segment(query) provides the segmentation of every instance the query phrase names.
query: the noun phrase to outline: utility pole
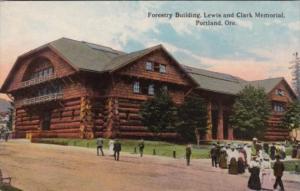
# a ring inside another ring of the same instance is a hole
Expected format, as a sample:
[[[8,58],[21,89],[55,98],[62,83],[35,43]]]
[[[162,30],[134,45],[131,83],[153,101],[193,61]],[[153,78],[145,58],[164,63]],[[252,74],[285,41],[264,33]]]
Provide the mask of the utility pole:
[[[294,56],[294,61],[293,59],[290,63],[293,65],[289,68],[292,70],[292,82],[294,90],[295,90],[299,100],[300,98],[300,58],[298,54],[298,52],[296,52],[292,55]]]

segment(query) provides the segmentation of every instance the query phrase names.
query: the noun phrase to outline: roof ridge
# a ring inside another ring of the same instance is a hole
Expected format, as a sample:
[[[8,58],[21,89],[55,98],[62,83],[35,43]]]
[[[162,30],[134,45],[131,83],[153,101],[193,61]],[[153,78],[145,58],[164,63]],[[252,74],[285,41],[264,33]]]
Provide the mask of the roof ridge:
[[[185,65],[181,65],[185,68],[190,69],[188,68],[201,70],[205,71],[210,72],[214,74],[218,74],[225,75],[229,76],[233,78],[233,80],[227,79],[220,77],[213,76],[206,74],[198,73],[195,71],[188,71],[186,72],[190,73],[197,75],[200,75],[215,79],[218,79],[231,82],[240,83],[242,82],[240,81],[246,82],[247,82],[247,81],[239,77],[231,75],[231,74],[224,73],[218,72],[213,71],[205,69],[193,67]]]
[[[277,77],[267,78],[259,80],[253,80],[247,82],[255,82],[269,80],[281,79],[285,79],[285,78],[281,76],[282,77]]]

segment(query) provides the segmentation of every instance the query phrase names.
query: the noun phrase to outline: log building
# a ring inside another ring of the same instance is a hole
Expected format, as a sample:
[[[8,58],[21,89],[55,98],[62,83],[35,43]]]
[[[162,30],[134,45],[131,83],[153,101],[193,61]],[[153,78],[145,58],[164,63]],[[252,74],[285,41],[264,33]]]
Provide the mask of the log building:
[[[178,63],[170,53],[161,45],[130,53],[115,50],[111,48],[86,42],[73,40],[65,38],[61,38],[30,51],[18,57],[0,91],[9,95],[14,99],[15,106],[14,117],[14,136],[20,138],[30,134],[34,137],[56,137],[79,138],[107,137],[134,138],[150,138],[154,135],[142,125],[139,114],[139,108],[141,103],[154,95],[157,88],[164,88],[170,95],[176,104],[181,104],[186,96],[192,92],[206,99],[208,103],[208,130],[206,135],[202,135],[202,139],[234,139],[233,131],[228,124],[228,120],[234,100],[239,91],[247,84],[265,88],[268,94],[274,110],[269,122],[266,138],[274,140],[283,139],[288,136],[288,132],[277,127],[288,103],[296,99],[295,94],[286,81],[282,78],[276,78],[250,82],[234,76],[185,66]],[[164,138],[173,139],[177,137],[176,132],[171,130],[160,135]]]

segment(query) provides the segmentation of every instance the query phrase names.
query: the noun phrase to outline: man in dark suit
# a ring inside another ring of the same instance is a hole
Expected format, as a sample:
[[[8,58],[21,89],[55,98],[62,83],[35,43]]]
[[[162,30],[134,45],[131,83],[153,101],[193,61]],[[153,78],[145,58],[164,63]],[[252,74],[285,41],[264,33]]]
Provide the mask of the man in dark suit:
[[[276,162],[275,162],[273,167],[274,173],[275,178],[276,176],[276,180],[274,186],[273,186],[275,190],[277,187],[278,184],[280,186],[282,191],[284,191],[284,187],[281,179],[283,175],[283,172],[285,168],[283,162],[280,161],[280,156],[278,155],[276,155]]]
[[[120,144],[119,140],[116,139],[114,145],[113,149],[114,151],[114,157],[116,161],[119,161],[119,157],[121,149],[121,142]]]

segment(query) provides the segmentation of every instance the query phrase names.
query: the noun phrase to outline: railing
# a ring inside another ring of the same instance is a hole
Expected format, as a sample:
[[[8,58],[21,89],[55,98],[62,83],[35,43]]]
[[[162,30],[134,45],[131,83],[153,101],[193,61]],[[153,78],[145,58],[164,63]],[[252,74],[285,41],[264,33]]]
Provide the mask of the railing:
[[[20,86],[23,88],[23,87],[27,87],[33,85],[41,83],[46,81],[49,80],[56,78],[56,74],[54,73],[44,76],[36,78],[31,79],[23,82],[22,81]]]
[[[41,96],[30,98],[22,100],[19,104],[22,106],[26,106],[30,105],[43,103],[46,102],[58,100],[63,99],[63,93],[53,93],[49,94]]]

